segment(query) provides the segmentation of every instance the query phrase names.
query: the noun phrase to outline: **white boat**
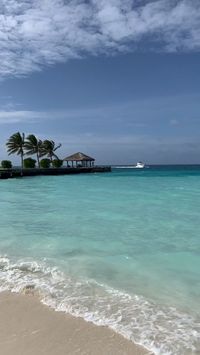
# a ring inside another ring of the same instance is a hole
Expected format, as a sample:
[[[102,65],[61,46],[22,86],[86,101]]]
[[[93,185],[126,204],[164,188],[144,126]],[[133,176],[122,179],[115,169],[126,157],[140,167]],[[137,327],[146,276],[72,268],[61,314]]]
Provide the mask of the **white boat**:
[[[137,168],[140,169],[145,168],[145,164],[141,162],[136,162],[138,163],[134,166],[133,167],[133,168]]]
[[[115,168],[122,169],[137,169],[135,168],[140,169],[145,168],[145,164],[141,162],[137,162],[137,164],[133,166],[129,165],[130,166],[115,166]]]

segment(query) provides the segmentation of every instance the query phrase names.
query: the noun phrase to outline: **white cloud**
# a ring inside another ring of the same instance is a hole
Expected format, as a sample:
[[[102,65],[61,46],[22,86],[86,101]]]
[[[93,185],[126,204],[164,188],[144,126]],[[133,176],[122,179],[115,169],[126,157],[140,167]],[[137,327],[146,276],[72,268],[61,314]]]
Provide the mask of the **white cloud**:
[[[200,100],[200,95],[196,94],[191,95],[183,95],[160,97],[153,97],[146,99],[141,99],[108,105],[81,107],[73,107],[69,109],[59,110],[43,110],[39,111],[31,110],[21,103],[17,103],[10,100],[0,105],[0,125],[9,125],[17,123],[38,123],[42,124],[49,120],[53,122],[60,121],[60,127],[67,126],[67,129],[83,132],[90,130],[94,132],[102,128],[104,133],[106,123],[106,131],[130,131],[130,129],[143,128],[154,125],[158,126],[165,124],[166,126],[179,126],[186,125],[191,128],[191,125],[195,125],[199,123],[198,104]],[[59,124],[56,129],[59,130]]]
[[[11,124],[23,122],[34,122],[39,119],[43,118],[48,119],[47,113],[43,112],[31,111],[23,111],[17,110],[19,111],[0,111],[0,124]]]
[[[0,77],[25,75],[31,72],[40,70],[45,66],[52,65],[59,62],[63,62],[72,58],[79,58],[85,55],[95,55],[137,50],[138,46],[143,49],[143,40],[148,41],[155,50],[176,51],[200,51],[200,4],[199,0],[112,0],[68,0],[1,0],[0,7]]]
[[[116,135],[111,134],[106,136],[97,134],[76,134],[72,135],[72,134],[61,135],[57,134],[54,138],[57,142],[62,142],[62,148],[59,150],[60,158],[71,154],[77,151],[82,151],[95,157],[100,164],[133,164],[140,160],[144,161],[147,163],[182,163],[198,163],[199,161],[200,146],[198,138],[194,140],[194,137],[188,136],[176,137],[154,138],[148,135],[128,135],[124,134]],[[44,135],[38,134],[40,137]]]

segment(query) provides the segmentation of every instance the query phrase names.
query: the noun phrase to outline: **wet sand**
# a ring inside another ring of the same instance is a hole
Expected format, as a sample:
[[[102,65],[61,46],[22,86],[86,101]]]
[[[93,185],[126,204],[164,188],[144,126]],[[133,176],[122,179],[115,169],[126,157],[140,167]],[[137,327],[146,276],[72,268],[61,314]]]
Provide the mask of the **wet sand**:
[[[88,355],[140,355],[149,354],[149,352],[127,340],[106,327],[102,327],[96,326],[83,320],[61,312],[56,312],[48,307],[40,303],[39,299],[32,295],[27,295],[4,292],[0,294],[0,353],[4,355],[73,355],[77,354]]]

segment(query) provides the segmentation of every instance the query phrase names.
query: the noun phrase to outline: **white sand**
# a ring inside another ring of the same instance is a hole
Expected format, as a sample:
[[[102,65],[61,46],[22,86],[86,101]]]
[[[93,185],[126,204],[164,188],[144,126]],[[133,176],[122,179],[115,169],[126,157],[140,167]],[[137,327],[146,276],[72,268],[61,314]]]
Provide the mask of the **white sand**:
[[[146,350],[134,344],[106,327],[99,327],[87,322],[80,318],[76,318],[61,312],[56,312],[41,304],[37,297],[28,295],[15,294],[6,292],[0,294],[0,355],[73,355],[77,354],[88,355],[139,355],[150,354]]]

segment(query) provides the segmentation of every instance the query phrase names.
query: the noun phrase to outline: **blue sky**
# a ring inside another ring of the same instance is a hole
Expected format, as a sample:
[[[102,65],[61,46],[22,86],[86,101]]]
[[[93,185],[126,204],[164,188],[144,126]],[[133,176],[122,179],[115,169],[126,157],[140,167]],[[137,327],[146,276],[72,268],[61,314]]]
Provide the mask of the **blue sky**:
[[[99,163],[127,164],[142,160],[148,163],[200,163],[200,2],[195,0],[156,0],[152,1],[130,0],[93,0],[87,1],[41,0],[31,1],[3,0],[0,10],[0,57],[1,61],[0,74],[0,159],[6,158],[5,143],[7,138],[18,130],[27,134],[34,133],[41,138],[50,138],[61,144],[60,154],[61,158],[76,151],[82,151],[96,157]],[[13,156],[13,162],[18,160]]]

